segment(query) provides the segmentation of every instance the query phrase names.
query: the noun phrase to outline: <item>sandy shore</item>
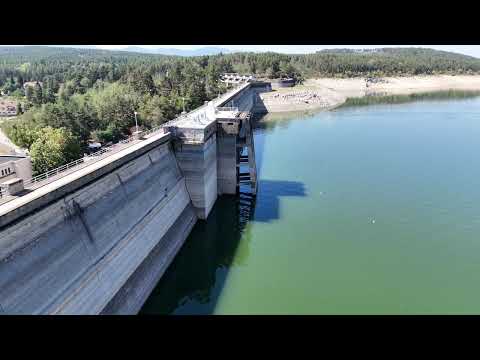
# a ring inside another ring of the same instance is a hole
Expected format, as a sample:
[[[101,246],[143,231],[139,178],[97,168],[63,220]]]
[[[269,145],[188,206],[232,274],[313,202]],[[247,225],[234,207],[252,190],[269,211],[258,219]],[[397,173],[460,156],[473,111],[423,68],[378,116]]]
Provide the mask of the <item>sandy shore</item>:
[[[460,75],[456,76],[444,75],[434,75],[430,76],[398,77],[383,77],[380,82],[366,84],[365,78],[338,79],[330,78],[307,79],[304,84],[290,88],[285,88],[260,95],[268,112],[283,112],[319,109],[330,109],[342,104],[349,97],[361,97],[372,94],[385,95],[407,94],[448,90],[480,90],[480,75]]]

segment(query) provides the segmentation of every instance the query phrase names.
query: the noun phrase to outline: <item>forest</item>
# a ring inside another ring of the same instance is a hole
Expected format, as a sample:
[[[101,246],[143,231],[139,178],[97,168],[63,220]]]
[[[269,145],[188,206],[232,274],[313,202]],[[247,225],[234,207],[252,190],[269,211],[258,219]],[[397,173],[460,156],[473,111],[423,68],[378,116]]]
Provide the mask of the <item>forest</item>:
[[[307,77],[401,76],[425,74],[475,74],[480,72],[480,59],[453,53],[420,48],[391,48],[363,51],[344,49],[318,51],[314,54],[296,55],[272,53],[236,53],[191,57],[157,55],[103,50],[26,46],[22,47],[0,47],[0,90],[3,95],[17,100],[17,112],[20,116],[13,121],[4,121],[1,128],[15,144],[30,151],[35,173],[40,173],[81,157],[89,140],[105,143],[117,141],[129,135],[135,123],[134,112],[138,112],[139,126],[149,128],[159,125],[178,116],[182,110],[192,110],[226,90],[219,80],[222,73],[229,72],[245,73],[267,78],[290,77],[301,83]]]

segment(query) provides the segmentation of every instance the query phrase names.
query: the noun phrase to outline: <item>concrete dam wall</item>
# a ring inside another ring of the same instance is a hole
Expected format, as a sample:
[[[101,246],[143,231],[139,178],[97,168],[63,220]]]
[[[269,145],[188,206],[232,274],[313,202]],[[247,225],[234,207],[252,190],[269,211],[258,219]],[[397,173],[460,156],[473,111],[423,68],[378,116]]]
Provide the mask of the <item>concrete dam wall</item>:
[[[112,172],[22,219],[1,232],[0,243],[7,242],[17,244],[17,248],[0,261],[0,311],[11,314],[56,314],[87,313],[92,314],[110,311],[132,313],[138,312],[143,302],[159,279],[188,235],[196,220],[196,216],[186,189],[185,179],[181,174],[169,142],[167,142],[124,164]],[[156,262],[155,269],[149,268],[149,278],[142,278],[141,287],[130,277],[142,270],[142,263],[152,261],[153,257],[162,259]],[[135,296],[121,296],[133,291]]]
[[[224,131],[235,121],[242,122],[227,111],[210,120],[205,126],[187,121],[178,123],[174,132],[183,136],[173,138],[170,132],[154,134],[126,148],[0,206],[0,314],[136,314],[180,249],[198,219],[206,219],[220,194],[235,194],[237,180],[238,136]],[[241,111],[250,111],[254,107],[258,90],[246,86],[215,106],[226,106],[231,99]],[[194,138],[202,141],[189,141]]]

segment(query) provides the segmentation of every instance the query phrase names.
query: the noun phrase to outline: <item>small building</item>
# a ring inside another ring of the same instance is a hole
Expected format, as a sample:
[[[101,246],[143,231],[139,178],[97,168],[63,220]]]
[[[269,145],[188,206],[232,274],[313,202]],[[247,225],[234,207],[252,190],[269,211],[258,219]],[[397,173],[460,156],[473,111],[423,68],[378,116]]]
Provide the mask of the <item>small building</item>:
[[[24,82],[23,86],[24,90],[28,87],[35,87],[37,83],[42,87],[42,83],[37,81],[31,81],[27,82]]]
[[[226,73],[221,76],[221,77],[220,81],[227,84],[228,85],[239,84],[247,82],[255,81],[255,77],[252,75],[241,75],[237,73]]]
[[[6,100],[2,99],[1,101],[0,99],[0,116],[13,116],[17,115],[16,102],[11,100]]]
[[[271,84],[271,88],[274,89],[289,87],[293,87],[295,84],[296,83],[294,79],[292,78],[280,78],[276,79],[273,79],[269,80]]]
[[[21,155],[0,155],[0,184],[18,177],[24,181],[32,178],[32,171],[31,158],[27,156]]]

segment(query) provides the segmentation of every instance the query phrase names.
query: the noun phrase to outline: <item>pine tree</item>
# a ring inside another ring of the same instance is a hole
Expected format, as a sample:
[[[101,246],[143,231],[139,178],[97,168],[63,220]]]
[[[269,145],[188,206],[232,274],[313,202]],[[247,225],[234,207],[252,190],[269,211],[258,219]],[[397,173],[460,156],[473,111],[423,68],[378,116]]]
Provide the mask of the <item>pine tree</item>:
[[[43,101],[43,97],[42,88],[39,83],[40,82],[37,82],[34,87],[33,90],[33,103],[36,105],[41,105]]]
[[[20,102],[17,102],[16,108],[16,112],[17,116],[23,114],[23,112],[22,107]]]
[[[42,92],[43,98],[43,103],[48,103],[55,102],[55,97],[54,92],[50,85],[50,84],[47,83]]]
[[[29,86],[28,85],[25,89],[25,95],[27,99],[28,102],[33,102],[33,87]]]

